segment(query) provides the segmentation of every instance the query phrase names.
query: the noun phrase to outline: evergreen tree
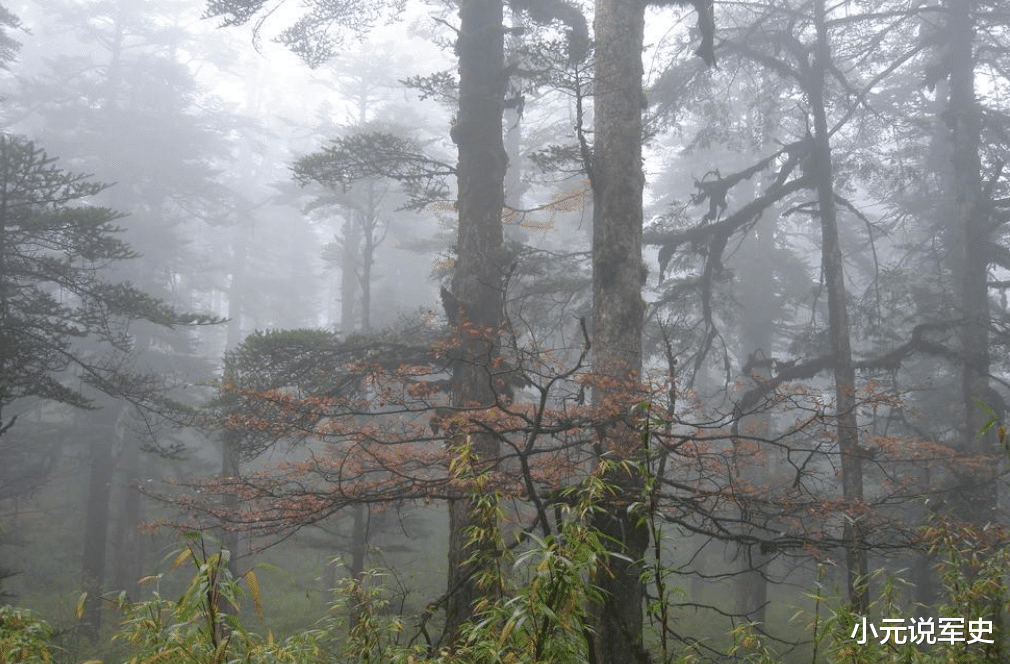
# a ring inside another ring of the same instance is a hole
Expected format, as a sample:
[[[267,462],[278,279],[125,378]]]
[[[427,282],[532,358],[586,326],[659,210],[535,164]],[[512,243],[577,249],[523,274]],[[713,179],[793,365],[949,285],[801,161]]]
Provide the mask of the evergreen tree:
[[[0,435],[8,434],[19,416],[14,410],[32,398],[83,408],[94,408],[93,395],[86,394],[85,387],[150,408],[165,405],[157,391],[159,380],[130,372],[128,362],[135,338],[129,327],[130,320],[146,320],[164,326],[213,322],[212,318],[179,312],[129,283],[107,281],[103,273],[111,266],[138,256],[117,234],[123,230],[114,223],[124,215],[109,208],[91,205],[89,200],[108,187],[83,175],[62,170],[46,152],[27,139],[0,135],[0,377]],[[11,495],[8,485],[26,469],[4,465],[0,495]],[[111,468],[111,457],[104,461]]]
[[[0,136],[0,373],[0,435],[14,426],[18,414],[10,414],[12,404],[29,396],[88,409],[94,402],[83,390],[87,384],[109,394],[144,401],[149,395],[141,378],[124,371],[123,356],[132,349],[133,339],[127,324],[132,320],[142,319],[166,326],[213,322],[207,317],[179,312],[128,283],[106,282],[101,271],[113,264],[138,257],[117,235],[122,229],[114,223],[124,215],[108,208],[89,205],[89,199],[108,187],[83,175],[61,170],[42,148],[21,137]],[[74,341],[88,339],[100,341],[109,353],[82,353]],[[84,381],[71,386],[65,379],[71,370]]]

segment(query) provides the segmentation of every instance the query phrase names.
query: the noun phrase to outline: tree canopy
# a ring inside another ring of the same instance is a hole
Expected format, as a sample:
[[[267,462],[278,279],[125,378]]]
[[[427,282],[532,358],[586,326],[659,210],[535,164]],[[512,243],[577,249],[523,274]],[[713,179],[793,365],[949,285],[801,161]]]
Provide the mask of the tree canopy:
[[[106,272],[117,263],[139,257],[119,236],[122,230],[115,222],[124,216],[111,209],[89,204],[89,199],[109,186],[91,181],[86,175],[65,171],[40,147],[20,136],[0,136],[0,376],[0,413],[23,398],[35,397],[86,409],[93,403],[83,388],[87,385],[114,395],[141,399],[140,384],[132,379],[123,358],[133,349],[129,321],[144,320],[167,327],[217,322],[212,316],[181,312],[125,282],[108,281]],[[17,415],[8,415],[0,430],[5,433],[14,423]],[[99,343],[86,349],[79,342]]]

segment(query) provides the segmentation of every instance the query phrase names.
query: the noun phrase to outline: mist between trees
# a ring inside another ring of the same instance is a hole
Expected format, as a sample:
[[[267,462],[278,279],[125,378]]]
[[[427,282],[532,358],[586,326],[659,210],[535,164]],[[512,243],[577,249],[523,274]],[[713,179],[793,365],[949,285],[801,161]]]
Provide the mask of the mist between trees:
[[[998,2],[939,0],[933,3],[732,3],[629,0],[101,1],[38,0],[0,12],[4,131],[0,137],[0,584],[0,662],[543,662],[966,663],[1007,661],[1007,414],[1010,269],[1006,59],[1009,15]],[[860,627],[898,618],[928,623],[992,625],[975,641],[855,639]]]

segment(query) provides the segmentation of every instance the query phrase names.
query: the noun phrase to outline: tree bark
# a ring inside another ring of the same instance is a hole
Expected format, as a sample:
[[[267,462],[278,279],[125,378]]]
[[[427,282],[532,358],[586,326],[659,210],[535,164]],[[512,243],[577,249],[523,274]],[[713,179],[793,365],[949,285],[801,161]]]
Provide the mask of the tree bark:
[[[634,403],[642,365],[642,334],[644,322],[643,286],[645,275],[641,250],[643,214],[642,127],[642,61],[645,3],[640,0],[597,0],[595,19],[596,48],[594,143],[590,178],[593,191],[593,282],[592,357],[593,373],[602,380],[593,391],[594,405],[611,407],[619,422],[601,429],[597,451],[614,460],[641,460],[642,443],[635,429],[620,416]],[[599,565],[591,581],[603,592],[602,602],[590,608],[596,664],[648,661],[643,642],[643,606],[646,589],[640,578],[642,560],[649,542],[649,531],[641,515],[631,514],[629,506],[641,499],[642,477],[638,472],[613,471],[606,477],[616,491],[594,518],[594,527],[608,537],[607,546],[615,555]]]
[[[504,71],[504,33],[502,0],[463,0],[460,4],[460,27],[456,48],[459,59],[459,110],[450,134],[458,149],[458,231],[456,264],[450,296],[445,303],[447,316],[455,328],[458,359],[454,364],[451,385],[453,407],[462,409],[489,408],[497,401],[492,368],[502,321],[504,260],[502,218],[507,157],[503,146],[502,125],[507,77]],[[483,567],[468,561],[479,546],[466,534],[469,526],[492,526],[481,522],[469,497],[449,500],[450,532],[446,635],[454,639],[462,623],[471,618],[473,602],[489,594],[476,583]],[[493,438],[482,433],[450,441],[452,447],[468,441],[479,463],[498,456],[498,444]]]
[[[962,425],[962,451],[967,461],[958,472],[961,487],[954,500],[958,515],[966,521],[981,524],[991,521],[996,504],[995,464],[983,460],[997,448],[994,435],[978,436],[989,417],[978,402],[994,407],[988,375],[990,362],[988,325],[990,318],[987,279],[988,271],[987,248],[990,222],[983,196],[980,151],[982,117],[974,92],[975,60],[973,49],[975,31],[971,11],[975,3],[967,0],[948,0],[945,4],[948,23],[947,55],[944,59],[950,68],[948,105],[944,120],[949,130],[951,167],[947,195],[953,206],[952,252],[952,272],[956,282],[963,324],[959,330],[959,344],[963,359],[961,382],[964,417]]]
[[[868,570],[862,523],[864,513],[862,463],[858,448],[859,434],[855,408],[855,372],[852,357],[843,267],[833,186],[833,169],[824,98],[824,89],[827,67],[831,58],[824,0],[815,0],[814,13],[817,42],[808,91],[814,123],[812,158],[822,233],[822,263],[828,299],[830,338],[834,365],[837,441],[841,457],[843,497],[847,511],[843,534],[846,551],[848,597],[856,613],[865,613],[869,606],[869,596],[865,581]]]

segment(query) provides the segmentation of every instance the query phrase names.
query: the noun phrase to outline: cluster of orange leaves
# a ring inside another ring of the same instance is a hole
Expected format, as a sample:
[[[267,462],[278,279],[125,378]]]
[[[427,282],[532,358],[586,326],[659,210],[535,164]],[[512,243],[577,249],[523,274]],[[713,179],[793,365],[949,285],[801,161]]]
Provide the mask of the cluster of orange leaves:
[[[705,414],[702,398],[681,390],[677,417],[663,412],[662,395],[669,393],[668,379],[647,377],[647,384],[581,370],[555,383],[564,370],[564,354],[547,351],[493,355],[487,370],[497,380],[521,373],[533,385],[514,398],[495,383],[496,402],[452,407],[447,390],[450,363],[471,345],[491,344],[502,331],[475,325],[462,325],[457,335],[435,343],[431,356],[445,361],[443,365],[359,361],[346,363],[341,372],[359,377],[357,393],[350,395],[304,394],[292,389],[256,390],[225,386],[239,406],[225,414],[222,425],[239,437],[272,437],[299,443],[293,459],[237,478],[223,478],[202,484],[203,496],[230,495],[236,502],[183,496],[178,502],[189,511],[207,514],[231,527],[278,533],[317,520],[354,503],[386,504],[467,496],[472,486],[448,472],[454,444],[473,436],[492,436],[501,448],[500,458],[487,460],[485,488],[517,500],[528,500],[530,490],[545,492],[572,483],[593,468],[601,431],[623,431],[606,444],[619,458],[633,458],[647,435],[652,469],[662,460],[665,475],[658,480],[658,506],[677,519],[693,519],[716,532],[718,519],[734,520],[743,508],[763,519],[767,529],[789,534],[804,547],[816,548],[817,541],[838,541],[845,519],[860,518],[879,525],[900,525],[901,516],[887,511],[889,495],[914,491],[928,468],[968,469],[971,463],[991,463],[992,459],[964,459],[946,445],[893,436],[862,436],[865,466],[881,470],[872,477],[877,494],[860,501],[844,501],[838,494],[838,455],[830,399],[803,385],[780,385],[752,414],[765,413],[791,423],[772,436],[767,423],[733,431],[733,416]],[[901,409],[900,400],[875,382],[859,387],[860,409]],[[610,396],[596,405],[581,395],[597,391]]]

